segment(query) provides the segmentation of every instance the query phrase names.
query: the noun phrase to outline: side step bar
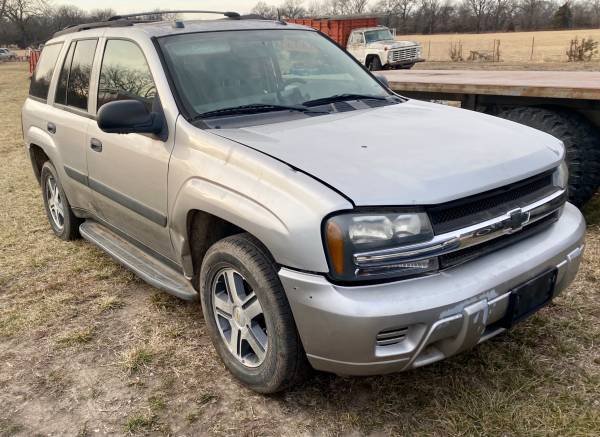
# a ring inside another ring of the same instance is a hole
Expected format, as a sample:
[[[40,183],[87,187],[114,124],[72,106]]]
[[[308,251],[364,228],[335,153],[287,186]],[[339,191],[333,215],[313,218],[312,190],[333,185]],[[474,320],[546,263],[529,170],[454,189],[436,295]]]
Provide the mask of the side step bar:
[[[131,270],[144,281],[177,297],[186,300],[198,300],[198,294],[187,279],[183,275],[120,236],[106,227],[95,221],[88,220],[81,224],[79,230],[82,237],[106,252],[114,259]]]

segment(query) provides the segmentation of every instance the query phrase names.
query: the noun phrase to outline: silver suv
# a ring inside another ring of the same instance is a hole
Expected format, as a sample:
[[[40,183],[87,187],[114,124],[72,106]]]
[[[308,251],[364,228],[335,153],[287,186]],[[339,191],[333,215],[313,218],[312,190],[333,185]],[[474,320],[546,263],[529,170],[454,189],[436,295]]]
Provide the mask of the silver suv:
[[[404,98],[395,94],[343,50],[311,28],[275,21],[245,20],[230,12],[221,20],[146,22],[130,16],[63,30],[45,45],[22,114],[24,136],[53,232],[66,241],[83,236],[152,284],[183,299],[200,300],[206,325],[219,355],[231,373],[254,390],[265,393],[279,391],[299,381],[309,368],[349,375],[379,374],[417,368],[463,351],[502,332],[548,303],[575,278],[584,245],[585,219],[566,199],[567,173],[563,143],[549,135],[515,123],[469,111]]]

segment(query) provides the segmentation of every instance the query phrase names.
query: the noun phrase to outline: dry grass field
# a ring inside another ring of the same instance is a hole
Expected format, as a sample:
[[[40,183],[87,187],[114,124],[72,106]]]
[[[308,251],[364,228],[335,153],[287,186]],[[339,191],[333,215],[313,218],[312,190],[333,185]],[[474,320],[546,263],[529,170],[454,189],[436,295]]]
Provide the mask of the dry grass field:
[[[571,39],[577,38],[592,38],[600,42],[600,29],[589,29],[585,30],[549,31],[500,33],[468,34],[407,35],[398,35],[397,39],[413,40],[420,42],[423,48],[423,57],[430,61],[446,61],[450,60],[449,52],[451,43],[461,42],[463,47],[463,57],[468,58],[470,50],[485,51],[492,51],[494,46],[494,40],[500,40],[501,60],[508,63],[523,62],[531,62],[535,63],[567,61],[566,53]],[[531,54],[532,42],[534,43],[533,58]]]
[[[27,92],[27,76],[24,64],[0,64],[0,436],[188,435],[307,435],[330,436],[344,435],[513,436],[597,436],[600,425],[600,202],[598,195],[586,210],[588,222],[587,250],[578,280],[552,305],[508,333],[450,360],[403,374],[364,378],[344,378],[319,373],[304,385],[277,396],[259,396],[237,385],[219,362],[205,332],[205,326],[197,304],[183,303],[146,285],[84,240],[69,244],[54,237],[45,217],[40,193],[23,147],[19,111]]]

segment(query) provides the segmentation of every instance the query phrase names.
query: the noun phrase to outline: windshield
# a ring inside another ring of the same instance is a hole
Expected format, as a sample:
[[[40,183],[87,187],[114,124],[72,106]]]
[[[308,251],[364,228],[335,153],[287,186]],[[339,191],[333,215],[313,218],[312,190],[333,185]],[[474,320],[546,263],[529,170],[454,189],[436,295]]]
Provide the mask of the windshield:
[[[245,31],[211,32],[168,36],[160,39],[160,44],[179,95],[189,115],[193,118],[205,113],[245,105],[261,105],[298,106],[304,103],[337,95],[370,95],[378,97],[389,97],[389,93],[348,55],[329,40],[312,31],[294,30],[253,30]]]
[[[389,29],[380,29],[382,30],[377,30],[365,32],[365,36],[367,44],[368,43],[370,43],[378,41],[387,41],[392,40],[394,39]]]

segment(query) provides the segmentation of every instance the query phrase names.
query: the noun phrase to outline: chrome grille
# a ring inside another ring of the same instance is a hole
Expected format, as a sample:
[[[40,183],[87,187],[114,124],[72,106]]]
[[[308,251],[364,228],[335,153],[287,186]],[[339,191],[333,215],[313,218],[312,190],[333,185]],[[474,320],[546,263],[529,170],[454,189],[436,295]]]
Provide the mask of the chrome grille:
[[[547,196],[557,190],[553,185],[552,170],[532,177],[497,189],[427,208],[432,225],[435,234],[441,234],[476,224],[491,219],[516,208],[521,208]]]
[[[391,50],[390,53],[389,58],[391,62],[397,62],[416,59],[418,56],[418,46],[411,47]]]

